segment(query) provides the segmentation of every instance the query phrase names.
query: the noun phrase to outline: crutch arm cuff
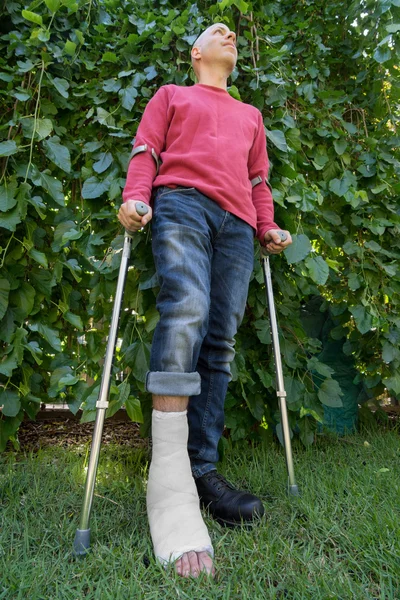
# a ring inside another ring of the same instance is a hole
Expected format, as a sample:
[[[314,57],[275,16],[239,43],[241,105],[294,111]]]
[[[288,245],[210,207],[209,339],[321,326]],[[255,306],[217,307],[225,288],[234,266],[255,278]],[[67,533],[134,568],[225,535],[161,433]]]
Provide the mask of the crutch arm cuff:
[[[135,155],[140,153],[143,152],[150,151],[147,144],[143,144],[134,148],[133,149],[130,156],[130,160],[132,160]],[[157,169],[156,170],[156,176],[158,173],[159,169],[161,162],[161,161],[154,148],[152,148],[150,153],[155,161]]]
[[[263,179],[261,176],[257,176],[252,179],[251,178],[251,182],[252,188],[261,183],[262,183]],[[272,192],[272,188],[267,178],[265,178],[265,182],[266,184]]]

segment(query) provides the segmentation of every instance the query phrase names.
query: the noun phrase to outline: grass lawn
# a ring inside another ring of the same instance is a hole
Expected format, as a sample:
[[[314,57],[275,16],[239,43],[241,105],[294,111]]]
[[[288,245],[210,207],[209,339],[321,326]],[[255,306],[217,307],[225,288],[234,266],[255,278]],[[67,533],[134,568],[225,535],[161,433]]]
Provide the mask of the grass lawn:
[[[316,445],[308,449],[294,444],[295,471],[302,497],[292,499],[286,495],[286,471],[283,449],[276,445],[251,447],[243,445],[227,451],[219,470],[231,481],[256,493],[265,501],[266,513],[260,524],[252,529],[225,529],[206,516],[215,551],[217,576],[214,581],[205,578],[186,580],[159,567],[153,560],[145,507],[145,488],[148,460],[148,450],[109,445],[102,448],[91,521],[92,547],[87,558],[74,558],[72,545],[79,518],[90,441],[70,448],[50,447],[34,452],[5,452],[0,457],[0,600],[47,600],[216,599],[237,600],[271,599],[400,599],[400,438],[398,429],[370,431],[340,439],[332,435],[319,435]]]

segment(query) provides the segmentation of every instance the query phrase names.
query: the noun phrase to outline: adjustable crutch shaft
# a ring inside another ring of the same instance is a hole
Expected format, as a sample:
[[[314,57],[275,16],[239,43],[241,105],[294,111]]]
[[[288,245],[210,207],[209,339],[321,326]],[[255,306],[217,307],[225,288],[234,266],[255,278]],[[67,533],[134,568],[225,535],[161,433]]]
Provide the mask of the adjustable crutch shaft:
[[[96,404],[96,416],[89,462],[87,473],[79,527],[76,531],[74,542],[74,554],[79,555],[85,555],[90,547],[90,533],[89,522],[93,499],[96,476],[100,451],[101,441],[106,409],[108,408],[108,401],[111,378],[112,365],[116,342],[121,308],[128,264],[131,252],[133,234],[125,230],[124,243],[111,322],[98,400]],[[148,212],[147,205],[138,201],[135,205],[137,213],[142,216]]]
[[[288,418],[286,400],[286,392],[284,386],[284,382],[278,331],[277,321],[273,293],[271,273],[269,262],[269,256],[267,251],[263,251],[263,266],[267,297],[269,314],[270,328],[273,346],[274,357],[276,372],[276,392],[278,399],[280,409],[283,435],[285,453],[288,475],[288,488],[289,494],[296,496],[300,494],[295,480],[292,451]],[[286,234],[281,230],[279,234],[283,242],[286,238]]]

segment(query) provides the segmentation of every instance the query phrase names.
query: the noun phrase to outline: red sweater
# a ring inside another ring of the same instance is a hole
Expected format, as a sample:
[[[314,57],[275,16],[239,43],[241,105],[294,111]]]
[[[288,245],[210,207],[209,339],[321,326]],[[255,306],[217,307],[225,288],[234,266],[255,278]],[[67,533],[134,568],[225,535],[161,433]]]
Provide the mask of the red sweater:
[[[266,147],[266,138],[261,112],[251,105],[236,100],[226,91],[218,87],[200,84],[187,87],[169,84],[160,87],[147,104],[137,131],[134,148],[147,143],[149,151],[137,153],[129,163],[126,183],[122,196],[125,203],[128,199],[140,200],[150,205],[152,192],[154,187],[180,185],[195,188],[218,203],[221,208],[241,218],[255,229],[261,244],[266,231],[280,228],[273,220],[274,212],[271,192],[265,181],[268,176],[269,164]],[[151,154],[152,147],[163,162],[156,177],[156,163]],[[261,176],[262,182],[252,187],[251,179]]]

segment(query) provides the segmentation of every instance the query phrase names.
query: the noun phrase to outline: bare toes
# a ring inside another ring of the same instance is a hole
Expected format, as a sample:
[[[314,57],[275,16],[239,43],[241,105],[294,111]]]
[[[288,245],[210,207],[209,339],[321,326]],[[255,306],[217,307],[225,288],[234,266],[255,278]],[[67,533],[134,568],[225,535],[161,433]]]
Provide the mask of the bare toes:
[[[182,575],[182,557],[180,557],[175,563],[175,569],[178,575]]]
[[[188,553],[186,553],[181,557],[182,561],[182,571],[181,575],[184,577],[188,577],[190,574],[190,564],[189,560]]]
[[[198,577],[199,574],[201,569],[199,564],[198,557],[197,553],[194,551],[190,551],[188,554],[189,561],[190,567],[190,575],[194,577]]]
[[[190,551],[183,554],[175,563],[175,569],[177,574],[186,578],[192,576],[196,578],[199,576],[200,572],[205,572],[209,575],[215,576],[215,570],[213,566],[213,561],[210,555],[205,551],[200,552]]]
[[[197,556],[200,567],[200,571],[206,572],[209,575],[215,576],[215,569],[213,565],[213,560],[209,553],[205,551],[203,551],[198,553],[197,552]]]

